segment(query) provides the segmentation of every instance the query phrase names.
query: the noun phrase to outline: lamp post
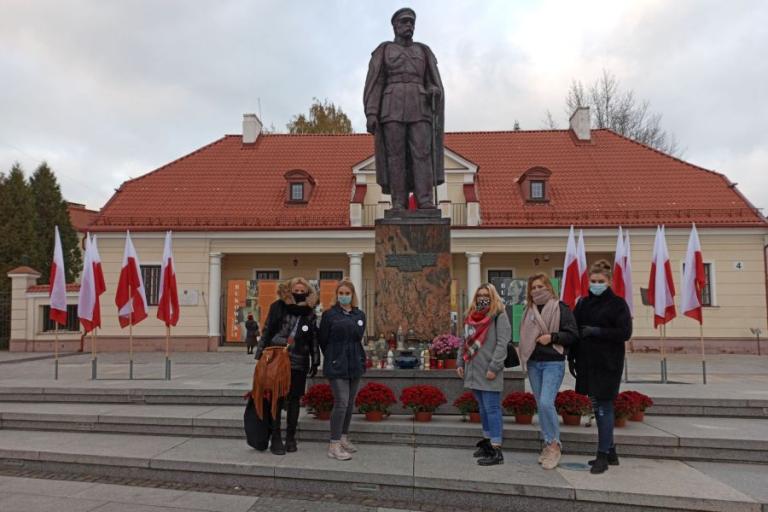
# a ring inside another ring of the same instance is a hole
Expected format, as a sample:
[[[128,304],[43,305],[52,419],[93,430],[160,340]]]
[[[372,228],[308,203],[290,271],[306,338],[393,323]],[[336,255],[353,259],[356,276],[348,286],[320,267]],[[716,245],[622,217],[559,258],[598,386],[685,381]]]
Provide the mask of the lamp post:
[[[761,351],[760,336],[762,334],[762,330],[758,327],[759,328],[750,328],[751,333],[755,336],[756,336],[758,355],[759,356],[761,355]]]

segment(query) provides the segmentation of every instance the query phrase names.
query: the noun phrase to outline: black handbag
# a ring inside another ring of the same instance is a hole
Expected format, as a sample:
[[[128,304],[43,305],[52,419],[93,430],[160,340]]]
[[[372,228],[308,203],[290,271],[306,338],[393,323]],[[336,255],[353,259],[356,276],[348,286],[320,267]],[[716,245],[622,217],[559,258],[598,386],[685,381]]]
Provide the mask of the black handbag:
[[[514,343],[512,339],[507,342],[507,354],[504,363],[504,368],[513,368],[519,366],[521,363]]]

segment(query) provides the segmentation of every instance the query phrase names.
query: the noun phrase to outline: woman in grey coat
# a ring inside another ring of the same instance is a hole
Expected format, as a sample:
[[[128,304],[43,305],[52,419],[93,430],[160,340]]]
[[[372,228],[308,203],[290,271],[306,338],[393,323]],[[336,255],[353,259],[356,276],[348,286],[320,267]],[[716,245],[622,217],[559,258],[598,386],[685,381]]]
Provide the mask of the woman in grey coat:
[[[503,387],[504,362],[507,352],[507,344],[511,337],[511,325],[502,300],[492,284],[487,283],[480,286],[475,293],[465,321],[465,341],[459,352],[457,370],[458,376],[464,379],[464,387],[473,391],[479,406],[483,431],[483,439],[477,443],[478,449],[473,455],[478,458],[478,464],[483,466],[503,464],[502,443],[503,421],[501,398]]]

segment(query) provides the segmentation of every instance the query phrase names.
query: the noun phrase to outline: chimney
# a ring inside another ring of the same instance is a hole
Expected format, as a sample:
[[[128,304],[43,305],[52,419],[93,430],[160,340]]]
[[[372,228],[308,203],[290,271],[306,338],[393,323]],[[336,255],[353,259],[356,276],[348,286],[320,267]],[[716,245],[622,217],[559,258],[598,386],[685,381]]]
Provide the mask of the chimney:
[[[578,141],[590,141],[591,139],[590,111],[589,107],[578,107],[569,119],[570,128],[574,133]]]
[[[243,115],[243,131],[242,140],[243,144],[250,144],[255,143],[262,130],[262,124],[256,114],[247,114],[249,113]]]

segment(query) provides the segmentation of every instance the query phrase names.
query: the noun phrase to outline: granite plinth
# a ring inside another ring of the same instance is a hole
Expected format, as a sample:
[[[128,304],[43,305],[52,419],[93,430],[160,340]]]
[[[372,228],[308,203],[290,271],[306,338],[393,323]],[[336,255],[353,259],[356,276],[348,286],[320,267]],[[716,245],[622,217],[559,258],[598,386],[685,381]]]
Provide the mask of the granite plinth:
[[[450,220],[441,218],[439,210],[418,210],[411,212],[385,212],[385,218],[375,221],[375,312],[374,319],[376,332],[388,333],[396,332],[400,326],[405,333],[412,329],[419,340],[430,340],[437,335],[450,331],[450,291],[451,277]]]

